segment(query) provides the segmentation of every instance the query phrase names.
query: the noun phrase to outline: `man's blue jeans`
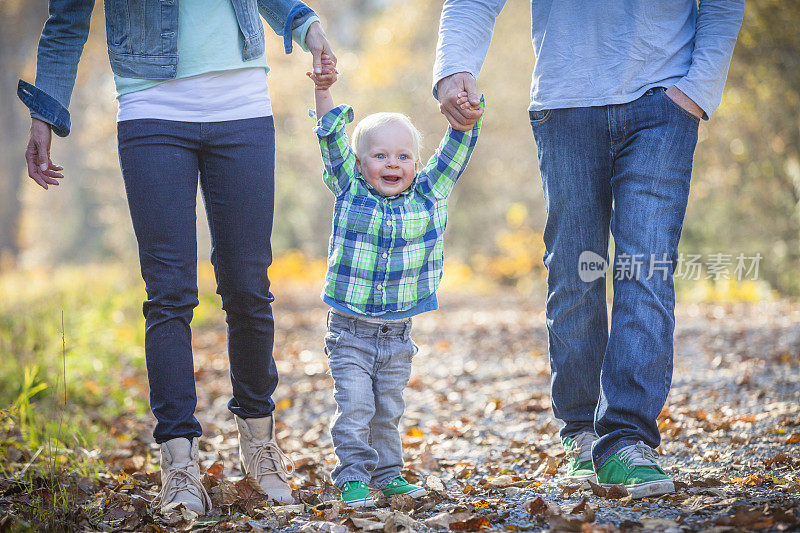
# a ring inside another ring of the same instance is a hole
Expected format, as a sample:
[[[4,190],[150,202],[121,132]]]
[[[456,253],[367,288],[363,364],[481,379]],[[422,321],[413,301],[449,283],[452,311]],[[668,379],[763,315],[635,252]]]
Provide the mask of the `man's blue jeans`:
[[[671,385],[675,299],[672,277],[678,259],[677,249],[688,199],[693,154],[697,140],[698,120],[676,105],[661,88],[654,88],[628,104],[529,112],[537,147],[547,213],[544,262],[548,272],[546,310],[551,368],[551,397],[555,416],[566,424],[561,431],[562,439],[593,428],[600,437],[592,449],[596,468],[620,448],[641,440],[654,448],[661,442],[656,419],[665,403]],[[591,269],[592,252],[596,262],[608,262],[609,230],[613,233],[615,244],[612,317],[609,331],[604,276]]]
[[[190,324],[198,299],[197,276],[196,206],[198,176],[204,200],[212,242],[211,259],[228,326],[228,347],[233,395],[228,408],[242,418],[266,417],[275,409],[271,397],[279,378],[272,354],[274,330],[267,268],[271,263],[271,237],[274,197],[274,126],[272,116],[220,122],[196,123],[149,119],[122,121],[117,125],[120,159],[147,295],[143,310],[146,321],[145,348],[152,410],[158,422],[153,435],[158,444],[172,438],[201,436],[201,427],[194,415],[196,400]]]

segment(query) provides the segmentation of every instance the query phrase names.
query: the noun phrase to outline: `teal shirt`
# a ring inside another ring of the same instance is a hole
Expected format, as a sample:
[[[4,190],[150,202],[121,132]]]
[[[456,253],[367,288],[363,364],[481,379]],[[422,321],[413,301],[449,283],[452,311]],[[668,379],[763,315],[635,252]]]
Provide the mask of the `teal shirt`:
[[[245,62],[242,58],[244,38],[240,31],[233,6],[230,0],[192,0],[179,2],[178,31],[178,63],[176,79],[189,77],[210,72],[255,67],[262,67],[269,71],[265,55]],[[169,80],[127,78],[114,75],[118,99],[121,95],[149,88]],[[305,36],[311,23],[320,20],[313,15],[302,25],[293,31],[293,39],[306,51]]]

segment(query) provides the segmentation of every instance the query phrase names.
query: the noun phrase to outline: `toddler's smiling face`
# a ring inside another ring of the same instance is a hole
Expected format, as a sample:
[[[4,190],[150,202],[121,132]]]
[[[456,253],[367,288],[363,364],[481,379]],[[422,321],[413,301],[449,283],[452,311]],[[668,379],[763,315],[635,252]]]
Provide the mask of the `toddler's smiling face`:
[[[394,196],[408,189],[416,175],[419,161],[416,153],[414,136],[407,126],[398,122],[390,122],[369,130],[367,134],[366,145],[362,157],[358,158],[356,165],[364,178],[377,192],[384,196]]]

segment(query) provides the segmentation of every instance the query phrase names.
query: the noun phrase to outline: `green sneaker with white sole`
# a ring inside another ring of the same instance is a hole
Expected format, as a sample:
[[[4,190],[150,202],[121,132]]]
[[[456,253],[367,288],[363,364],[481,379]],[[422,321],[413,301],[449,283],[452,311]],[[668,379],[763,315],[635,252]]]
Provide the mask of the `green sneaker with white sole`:
[[[641,441],[634,444],[625,446],[610,457],[597,470],[597,478],[600,485],[607,488],[615,484],[624,485],[633,499],[660,495],[674,492],[675,488],[672,480],[656,462],[657,452]]]
[[[355,508],[364,507],[375,507],[375,502],[372,497],[366,484],[359,481],[351,481],[345,482],[341,490],[341,499],[347,506]]]
[[[385,496],[390,497],[396,494],[405,494],[414,498],[418,498],[427,494],[427,490],[422,487],[411,484],[401,476],[398,476],[391,481],[382,491]]]
[[[592,431],[585,431],[574,436],[563,439],[563,445],[568,461],[566,477],[571,481],[578,482],[589,480],[593,482],[597,482],[597,478],[593,467],[591,450],[593,444],[599,437]]]

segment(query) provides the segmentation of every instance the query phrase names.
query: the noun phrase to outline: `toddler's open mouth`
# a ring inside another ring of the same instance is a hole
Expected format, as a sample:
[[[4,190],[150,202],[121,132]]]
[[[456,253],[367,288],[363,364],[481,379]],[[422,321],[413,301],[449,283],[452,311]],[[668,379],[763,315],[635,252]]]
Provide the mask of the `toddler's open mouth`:
[[[388,176],[381,176],[381,179],[388,182],[393,184],[399,182],[401,178],[400,176],[390,176],[386,175]]]

